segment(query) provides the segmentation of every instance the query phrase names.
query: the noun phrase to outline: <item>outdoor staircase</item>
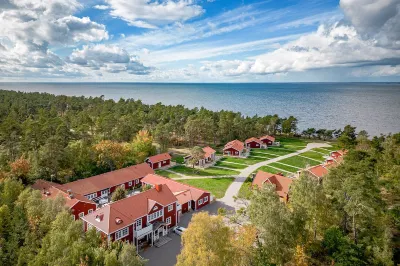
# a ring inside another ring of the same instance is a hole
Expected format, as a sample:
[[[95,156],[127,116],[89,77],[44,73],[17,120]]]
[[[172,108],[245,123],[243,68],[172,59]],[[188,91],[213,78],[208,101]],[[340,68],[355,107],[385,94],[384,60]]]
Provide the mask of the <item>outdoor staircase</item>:
[[[158,241],[153,245],[156,247],[160,247],[166,244],[172,240],[172,238],[165,236],[161,236],[163,237],[160,237]]]

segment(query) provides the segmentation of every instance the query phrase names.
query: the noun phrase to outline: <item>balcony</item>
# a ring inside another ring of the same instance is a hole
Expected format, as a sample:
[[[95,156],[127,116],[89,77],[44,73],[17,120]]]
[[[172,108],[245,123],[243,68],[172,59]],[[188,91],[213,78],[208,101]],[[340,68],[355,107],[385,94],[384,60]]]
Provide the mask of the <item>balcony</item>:
[[[152,232],[153,230],[153,224],[149,224],[148,226],[134,232],[134,236],[137,238],[139,238],[148,234]]]

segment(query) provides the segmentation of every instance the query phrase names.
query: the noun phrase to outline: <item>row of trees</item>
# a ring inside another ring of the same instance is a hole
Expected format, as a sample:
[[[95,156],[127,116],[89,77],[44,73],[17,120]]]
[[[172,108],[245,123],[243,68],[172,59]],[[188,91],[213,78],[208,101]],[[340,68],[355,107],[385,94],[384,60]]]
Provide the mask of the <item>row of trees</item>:
[[[0,95],[0,172],[11,172],[11,164],[19,160],[26,160],[30,166],[28,180],[39,178],[58,180],[62,182],[86,177],[119,168],[130,164],[142,162],[145,157],[155,152],[151,142],[158,142],[160,151],[166,151],[171,145],[218,145],[236,138],[240,139],[267,134],[294,134],[297,129],[297,119],[293,117],[281,118],[276,115],[247,117],[235,112],[227,111],[214,112],[203,108],[188,109],[183,106],[147,105],[131,99],[115,101],[97,97],[93,98],[58,96],[42,93],[27,93],[1,90]]]
[[[75,221],[65,206],[65,199],[60,196],[55,199],[42,200],[41,192],[25,189],[21,181],[8,178],[0,181],[0,265],[72,265],[137,266],[144,265],[144,261],[138,257],[134,245],[118,242],[108,245],[95,229],[90,230],[85,234],[82,230],[83,226],[82,221]]]
[[[279,198],[273,185],[267,184],[261,189],[252,191],[249,200],[237,199],[247,206],[234,213],[225,214],[238,228],[236,232],[243,232],[240,236],[227,226],[213,226],[219,218],[194,218],[183,238],[183,251],[178,257],[178,265],[334,265],[397,265],[400,260],[400,249],[399,245],[400,235],[400,134],[392,135],[371,140],[362,135],[350,134],[356,128],[347,128],[342,141],[349,149],[344,162],[336,168],[332,168],[322,183],[310,175],[304,174],[298,179],[294,180],[291,186],[289,204],[284,204]],[[221,210],[219,214],[223,215],[226,211]],[[195,245],[198,238],[201,244]],[[218,243],[218,247],[213,247],[214,243]],[[239,241],[241,248],[236,248]],[[242,242],[243,237],[246,241]]]

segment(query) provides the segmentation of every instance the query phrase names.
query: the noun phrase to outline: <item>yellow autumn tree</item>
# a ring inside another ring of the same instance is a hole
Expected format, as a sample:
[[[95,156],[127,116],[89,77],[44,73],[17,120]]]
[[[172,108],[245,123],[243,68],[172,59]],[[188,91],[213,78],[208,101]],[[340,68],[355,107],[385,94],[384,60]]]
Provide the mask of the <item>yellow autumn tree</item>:
[[[109,170],[119,169],[123,167],[124,163],[128,161],[129,157],[130,151],[129,145],[125,143],[114,142],[110,140],[104,140],[94,145],[94,149],[96,153],[97,157],[97,164],[106,168],[109,168]]]
[[[236,232],[225,224],[222,216],[211,216],[204,211],[194,215],[188,228],[182,236],[182,249],[177,258],[177,266],[184,266],[188,265],[205,266],[211,265],[215,266],[244,265],[249,265],[251,255],[256,233],[255,228],[251,226],[245,226],[241,228]]]
[[[23,155],[22,156],[13,162],[10,163],[10,175],[14,177],[19,178],[25,181],[26,177],[27,178],[31,168],[31,166],[30,162],[26,159],[25,159]]]
[[[308,266],[308,262],[307,257],[304,251],[304,247],[300,245],[297,245],[296,248],[293,260],[293,265],[298,266]]]
[[[146,158],[155,153],[155,148],[153,145],[153,138],[147,130],[140,130],[137,134],[135,138],[132,143],[133,150],[135,159],[137,163],[143,163]]]

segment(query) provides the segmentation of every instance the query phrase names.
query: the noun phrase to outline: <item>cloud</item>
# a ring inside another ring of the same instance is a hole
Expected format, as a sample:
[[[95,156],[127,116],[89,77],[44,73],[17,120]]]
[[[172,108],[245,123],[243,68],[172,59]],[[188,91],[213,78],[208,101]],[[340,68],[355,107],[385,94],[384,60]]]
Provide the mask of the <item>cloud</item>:
[[[58,76],[65,72],[66,76],[77,72],[66,66],[65,62],[56,54],[50,50],[50,46],[57,46],[74,45],[80,42],[95,42],[108,39],[109,37],[104,25],[94,22],[88,17],[80,18],[72,15],[83,7],[77,0],[55,0],[51,1],[29,0],[11,0],[0,5],[0,41],[3,47],[0,51],[1,60],[0,66],[3,70],[1,73],[11,76],[25,73],[29,76],[32,73],[36,73],[43,71],[43,75],[46,76],[53,74]]]
[[[92,7],[95,9],[102,10],[106,10],[110,8],[109,6],[105,5],[96,5]]]
[[[107,0],[107,2],[110,6],[110,14],[125,21],[130,25],[138,27],[151,28],[155,28],[159,25],[163,25],[178,21],[184,21],[198,16],[204,13],[203,7],[195,4],[194,0],[175,0],[177,1],[169,0],[155,1],[145,0]]]
[[[72,53],[68,58],[68,62],[81,66],[85,67],[89,67],[94,70],[103,70],[110,73],[115,73],[126,72],[131,74],[140,75],[146,75],[152,72],[153,68],[145,66],[139,61],[137,57],[131,55],[125,50],[113,45],[97,44],[99,45],[91,45],[93,46],[86,45],[81,49],[75,49]]]

